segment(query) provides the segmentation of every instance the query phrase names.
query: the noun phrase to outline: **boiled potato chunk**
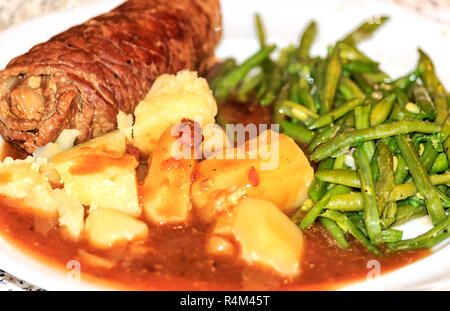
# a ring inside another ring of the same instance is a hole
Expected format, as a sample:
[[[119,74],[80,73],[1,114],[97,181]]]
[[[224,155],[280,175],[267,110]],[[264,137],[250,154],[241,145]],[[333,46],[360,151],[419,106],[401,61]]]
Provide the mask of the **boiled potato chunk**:
[[[148,228],[146,224],[132,217],[117,210],[105,208],[99,208],[91,211],[86,220],[86,236],[89,242],[93,245],[100,248],[108,248],[117,245],[126,243],[134,240],[145,239],[148,237]]]
[[[56,189],[53,191],[53,195],[56,201],[59,217],[59,223],[61,227],[65,228],[67,233],[72,240],[79,240],[83,231],[84,227],[84,218],[85,210],[81,203],[68,195],[64,189]]]
[[[57,207],[53,198],[51,185],[49,184],[48,179],[39,172],[40,166],[46,162],[41,160],[35,161],[31,156],[25,160],[14,160],[11,158],[6,158],[4,162],[0,163],[0,194],[7,197],[20,201],[19,207],[41,214],[51,216],[56,216],[57,212]]]
[[[211,254],[220,255],[225,255],[229,256],[234,254],[235,250],[234,246],[230,241],[223,237],[219,236],[212,236],[208,241],[207,248],[207,252]]]
[[[283,213],[271,202],[259,199],[248,198],[243,200],[231,211],[231,216],[225,215],[221,217],[231,217],[228,231],[232,234],[241,247],[241,257],[250,264],[254,263],[258,263],[269,266],[284,276],[289,277],[293,277],[299,274],[300,270],[300,263],[303,252],[303,235],[301,230]],[[217,228],[217,231],[223,233],[225,228]]]
[[[132,134],[133,128],[134,119],[133,115],[127,114],[121,111],[120,110],[117,116],[118,129],[124,136],[128,142],[132,143],[133,141],[133,132]]]
[[[134,157],[129,155],[122,156],[118,156],[111,152],[107,152],[100,150],[85,147],[78,149],[77,153],[74,152],[69,159],[63,162],[57,162],[55,166],[63,182],[67,193],[75,199],[88,206],[116,209],[132,216],[139,216],[142,210],[139,204],[138,198],[136,174],[135,169],[138,163]]]
[[[81,144],[75,146],[65,151],[59,153],[54,156],[51,160],[55,165],[63,164],[68,161],[75,157],[78,157],[81,149],[88,148],[111,152],[112,153],[118,156],[120,155],[124,155],[126,151],[126,138],[119,130],[100,136]]]
[[[220,125],[216,124],[211,124],[206,126],[203,130],[203,137],[204,139],[202,143],[202,150],[204,158],[211,158],[218,153],[224,149],[233,147],[233,144],[227,135],[225,131]]]
[[[169,125],[180,123],[183,118],[191,119],[200,123],[203,129],[208,124],[214,124],[217,111],[217,106],[214,98],[206,80],[202,78],[197,78],[197,73],[184,70],[175,75],[170,75],[166,74],[157,78],[149,92],[141,103],[135,108],[135,123],[133,128],[134,144],[144,155],[148,155],[152,153],[160,137],[164,131]]]
[[[244,146],[231,150],[231,159],[225,154],[226,159],[220,159],[210,158],[198,164],[194,174],[195,178],[191,190],[193,205],[198,210],[198,215],[206,221],[211,221],[218,212],[228,210],[239,203],[239,200],[245,197],[259,198],[271,201],[283,212],[289,212],[302,204],[307,198],[308,188],[313,179],[314,172],[303,152],[292,139],[284,135],[280,135],[267,131],[249,142]],[[265,147],[270,147],[268,154],[274,150],[273,157],[260,154]],[[265,139],[259,140],[265,135],[278,135],[278,140]],[[258,148],[255,152],[249,152],[252,143],[258,143]],[[263,164],[273,163],[273,167],[268,166],[264,169]],[[266,140],[268,146],[263,145]]]
[[[151,221],[158,223],[174,223],[185,222],[192,207],[190,200],[190,194],[191,178],[196,162],[194,158],[192,149],[188,148],[186,157],[181,156],[182,149],[179,155],[176,150],[177,142],[179,138],[172,136],[172,132],[173,126],[169,126],[162,135],[151,158],[149,172],[141,189],[142,197],[142,203],[146,217]]]

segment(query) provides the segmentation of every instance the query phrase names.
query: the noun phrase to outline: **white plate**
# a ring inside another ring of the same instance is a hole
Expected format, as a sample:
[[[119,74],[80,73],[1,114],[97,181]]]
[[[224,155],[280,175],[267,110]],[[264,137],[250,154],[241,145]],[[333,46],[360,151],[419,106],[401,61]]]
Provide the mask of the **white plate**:
[[[392,19],[379,30],[374,38],[359,45],[367,54],[380,62],[383,69],[394,77],[407,73],[414,68],[418,58],[416,50],[419,45],[429,54],[435,63],[438,75],[446,86],[450,88],[450,60],[447,56],[450,52],[450,27],[425,19],[411,10],[383,2],[347,0],[298,1],[294,0],[222,0],[224,23],[224,38],[217,52],[219,57],[233,56],[241,60],[255,52],[257,47],[253,23],[253,14],[260,11],[266,25],[269,40],[282,47],[295,42],[309,20],[314,19],[318,22],[319,30],[318,40],[313,47],[313,54],[323,55],[327,47],[355,27],[362,21],[375,15],[389,15]],[[45,16],[14,27],[0,33],[0,68],[4,67],[10,59],[25,52],[34,45],[47,39],[70,26],[80,23],[100,13],[105,12],[122,2],[121,0],[100,0],[82,7]],[[361,282],[345,288],[351,290],[371,290],[450,289],[450,246],[441,245],[433,254],[413,264],[369,281]],[[72,266],[66,271],[56,271],[22,253],[0,238],[0,267],[12,274],[39,287],[50,290],[74,290],[100,289],[102,288],[85,282],[73,281]],[[430,227],[428,220],[423,218],[404,228],[407,236],[414,236]],[[374,263],[368,263],[368,276],[373,275]]]

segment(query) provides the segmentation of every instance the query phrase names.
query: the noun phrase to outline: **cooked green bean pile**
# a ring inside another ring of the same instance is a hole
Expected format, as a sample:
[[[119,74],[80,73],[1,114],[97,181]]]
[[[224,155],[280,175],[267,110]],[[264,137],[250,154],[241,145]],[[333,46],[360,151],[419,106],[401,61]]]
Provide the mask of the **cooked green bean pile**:
[[[425,52],[419,49],[419,60],[415,69],[405,76],[394,79],[380,69],[379,64],[358,49],[358,43],[370,37],[389,18],[383,17],[367,21],[329,48],[326,58],[311,56],[310,51],[317,32],[317,23],[311,22],[300,37],[298,44],[282,49],[276,58],[273,53],[276,47],[267,43],[261,16],[256,15],[256,21],[260,50],[241,64],[232,59],[223,60],[209,81],[220,106],[231,97],[241,101],[256,100],[262,105],[272,107],[274,122],[279,124],[282,132],[307,148],[311,161],[318,162],[318,168],[309,191],[309,199],[292,218],[304,231],[317,221],[327,230],[341,248],[348,248],[350,234],[375,254],[432,247],[450,237],[450,219],[446,212],[450,205],[450,140],[449,95],[435,73],[434,65]],[[416,238],[403,240],[403,232],[394,227],[426,214],[431,218],[434,228]]]

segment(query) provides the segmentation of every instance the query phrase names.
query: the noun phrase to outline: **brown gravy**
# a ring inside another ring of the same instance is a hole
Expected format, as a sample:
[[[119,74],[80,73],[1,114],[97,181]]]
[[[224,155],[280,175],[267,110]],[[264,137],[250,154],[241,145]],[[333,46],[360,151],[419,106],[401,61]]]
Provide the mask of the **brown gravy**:
[[[268,268],[256,265],[250,266],[238,258],[231,258],[208,255],[205,249],[206,239],[211,227],[194,221],[188,226],[157,226],[149,224],[150,240],[108,250],[99,250],[92,247],[85,241],[73,242],[65,239],[58,228],[54,219],[41,218],[27,214],[13,206],[12,202],[0,197],[0,233],[14,245],[33,256],[63,271],[70,260],[78,260],[81,264],[82,279],[94,281],[117,289],[148,290],[324,290],[335,289],[349,283],[364,280],[370,271],[367,266],[369,260],[378,260],[382,274],[409,264],[430,254],[430,250],[418,250],[385,255],[379,257],[371,253],[355,239],[348,237],[351,247],[346,250],[339,248],[321,225],[317,224],[304,232],[305,245],[300,276],[293,279],[284,279]],[[80,250],[86,251],[115,263],[114,267],[109,269],[93,266],[80,255]],[[270,123],[270,110],[266,108],[256,113],[257,119],[250,120],[251,113],[246,110],[243,122]],[[243,107],[231,105],[226,112],[238,120]],[[19,155],[12,153],[13,158]]]
[[[284,279],[265,267],[248,265],[239,259],[208,255],[204,247],[209,228],[198,223],[191,226],[149,226],[150,238],[149,242],[133,243],[126,246],[107,250],[98,250],[89,246],[87,242],[72,242],[65,239],[52,220],[37,218],[19,211],[4,200],[0,200],[0,232],[13,244],[34,256],[38,256],[46,262],[63,270],[69,261],[78,260],[81,264],[82,278],[87,279],[94,277],[96,282],[122,289],[151,290],[321,290],[334,289],[347,283],[364,280],[370,271],[367,267],[369,260],[379,260],[381,267],[381,273],[385,273],[413,262],[429,254],[429,250],[421,250],[385,255],[378,257],[370,253],[358,241],[349,238],[351,246],[348,250],[341,249],[331,240],[325,230],[319,224],[304,232],[305,241],[304,256],[302,263],[302,273],[293,280]],[[116,263],[112,269],[99,268],[84,262],[79,253],[81,249]]]

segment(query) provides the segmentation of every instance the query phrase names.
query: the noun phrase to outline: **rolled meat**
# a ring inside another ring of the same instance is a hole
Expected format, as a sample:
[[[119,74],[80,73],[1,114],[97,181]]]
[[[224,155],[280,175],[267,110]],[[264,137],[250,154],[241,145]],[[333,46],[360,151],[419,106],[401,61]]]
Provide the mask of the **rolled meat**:
[[[175,73],[183,69],[204,71],[214,58],[214,50],[221,37],[221,23],[220,6],[218,0],[130,0],[110,12],[95,18],[81,25],[72,28],[33,48],[27,53],[12,60],[0,74],[0,132],[5,139],[14,143],[29,153],[33,153],[35,149],[55,140],[64,129],[77,129],[81,133],[77,140],[77,144],[113,130],[117,127],[116,121],[118,112],[132,113],[137,105],[149,90],[154,80],[160,75],[166,73]]]

